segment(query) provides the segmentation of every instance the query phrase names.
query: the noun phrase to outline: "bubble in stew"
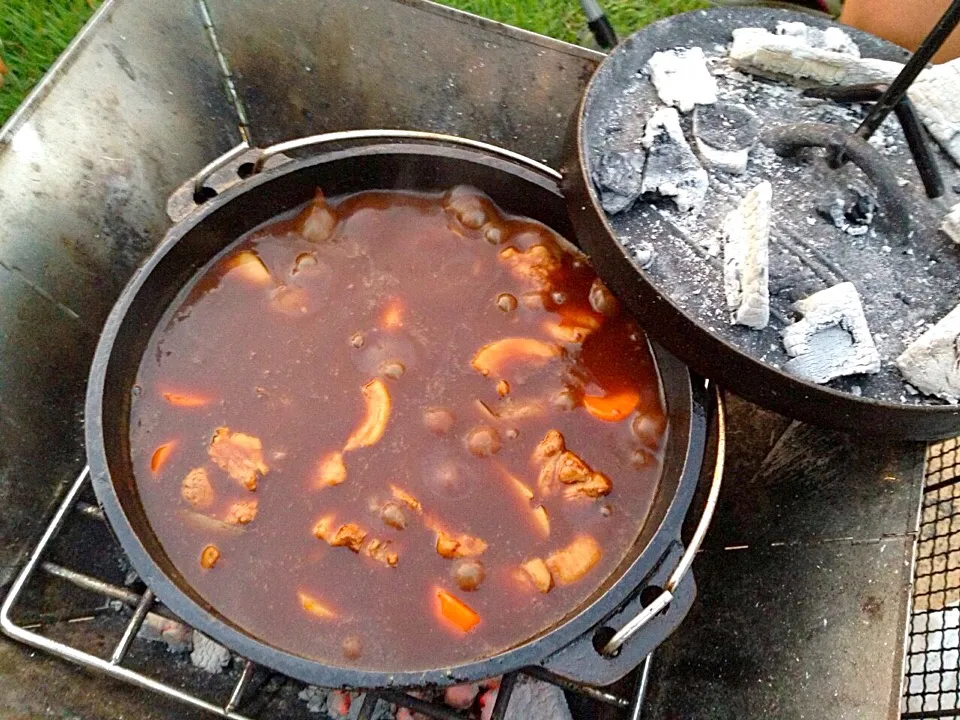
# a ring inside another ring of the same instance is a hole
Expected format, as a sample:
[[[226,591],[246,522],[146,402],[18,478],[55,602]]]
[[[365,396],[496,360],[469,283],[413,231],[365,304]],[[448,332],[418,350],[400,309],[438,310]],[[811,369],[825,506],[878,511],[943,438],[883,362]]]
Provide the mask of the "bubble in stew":
[[[328,200],[319,192],[307,206],[243,235],[196,275],[165,314],[142,357],[131,412],[131,454],[141,500],[152,527],[179,572],[220,613],[252,635],[294,654],[344,666],[383,671],[415,670],[472,661],[511,647],[558,623],[593,593],[629,553],[649,511],[658,483],[666,421],[659,380],[645,337],[577,250],[545,225],[501,212],[483,193],[459,186],[446,193],[368,192]]]

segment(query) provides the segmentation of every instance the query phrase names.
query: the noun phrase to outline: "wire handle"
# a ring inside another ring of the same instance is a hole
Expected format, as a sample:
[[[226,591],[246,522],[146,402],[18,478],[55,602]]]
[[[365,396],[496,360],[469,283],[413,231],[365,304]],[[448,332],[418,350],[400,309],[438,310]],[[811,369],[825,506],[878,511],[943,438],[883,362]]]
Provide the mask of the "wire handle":
[[[718,388],[713,388],[717,412],[718,426],[717,459],[715,465],[709,493],[698,525],[682,557],[666,582],[662,593],[649,605],[614,634],[601,651],[603,655],[612,656],[653,618],[666,609],[673,599],[673,593],[688,573],[705,537],[712,520],[718,500],[725,463],[725,411],[723,399]],[[706,386],[710,387],[710,380],[705,380]]]

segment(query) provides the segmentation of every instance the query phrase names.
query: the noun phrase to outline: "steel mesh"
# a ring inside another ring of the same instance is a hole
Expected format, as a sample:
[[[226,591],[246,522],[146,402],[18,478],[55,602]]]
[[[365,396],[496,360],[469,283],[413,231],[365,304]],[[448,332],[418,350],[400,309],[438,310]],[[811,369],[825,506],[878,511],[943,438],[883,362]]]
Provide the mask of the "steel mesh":
[[[960,439],[953,439],[929,446],[914,574],[913,607],[907,630],[907,649],[901,709],[903,719],[938,718],[960,718],[960,559]]]

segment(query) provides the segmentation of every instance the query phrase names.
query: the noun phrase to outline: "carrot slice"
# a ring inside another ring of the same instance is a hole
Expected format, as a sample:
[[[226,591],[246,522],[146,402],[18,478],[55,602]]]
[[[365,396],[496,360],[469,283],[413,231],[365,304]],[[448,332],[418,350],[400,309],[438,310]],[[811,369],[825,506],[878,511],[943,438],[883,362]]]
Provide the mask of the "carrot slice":
[[[637,406],[639,402],[639,393],[633,389],[626,389],[603,396],[583,396],[583,405],[592,416],[600,420],[610,422],[617,422],[627,417]]]
[[[336,613],[331,609],[315,598],[299,590],[297,596],[304,610],[313,615],[320,618],[329,619],[336,617]]]
[[[389,330],[400,329],[403,325],[403,305],[401,299],[393,297],[389,299],[381,315],[380,322],[382,328]]]
[[[191,408],[202,407],[213,401],[210,398],[197,394],[177,392],[162,392],[162,397],[170,404],[177,407]]]
[[[524,362],[536,365],[541,365],[552,359],[561,355],[561,348],[554,344],[527,337],[506,337],[488,344],[481,348],[475,355],[471,362],[472,367],[485,376],[501,372],[506,365],[515,362]]]
[[[159,445],[152,455],[150,465],[152,473],[158,472],[168,460],[171,453],[176,446],[177,441],[173,441]]]
[[[365,416],[360,425],[351,433],[344,446],[344,451],[351,451],[359,448],[371,446],[380,440],[384,433],[388,422],[391,410],[391,397],[387,388],[383,381],[377,378],[363,386],[362,391],[366,404]]]
[[[480,617],[475,611],[460,600],[445,590],[437,588],[436,593],[439,602],[440,616],[462,632],[468,632],[480,622]]]

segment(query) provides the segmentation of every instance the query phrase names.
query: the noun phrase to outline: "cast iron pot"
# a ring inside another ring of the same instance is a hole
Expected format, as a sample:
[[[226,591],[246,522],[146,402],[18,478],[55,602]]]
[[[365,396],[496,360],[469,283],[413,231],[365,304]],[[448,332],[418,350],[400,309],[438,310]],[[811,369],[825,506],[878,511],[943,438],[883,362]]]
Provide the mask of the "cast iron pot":
[[[248,230],[310,200],[319,186],[329,197],[371,189],[441,190],[457,184],[469,184],[488,194],[506,212],[533,217],[569,238],[572,234],[556,173],[525,158],[455,138],[438,139],[419,133],[388,133],[397,142],[370,144],[371,132],[355,134],[353,146],[287,162],[260,172],[266,158],[291,148],[290,142],[261,153],[256,163],[235,164],[246,178],[219,194],[201,185],[213,168],[200,175],[195,195],[201,206],[173,227],[128,284],[108,317],[92,366],[86,403],[86,445],[94,488],[117,538],[140,576],[162,602],[187,623],[248,659],[309,683],[329,687],[374,688],[392,686],[448,685],[497,675],[525,666],[539,665],[578,682],[607,685],[630,671],[679,624],[696,595],[691,574],[685,573],[708,522],[712,503],[685,553],[679,533],[698,482],[705,451],[709,392],[678,360],[658,346],[651,347],[661,376],[669,421],[662,475],[651,512],[627,557],[581,606],[535,637],[495,655],[455,666],[388,672],[350,668],[288,653],[263,637],[253,637],[210,605],[177,571],[158,540],[141,505],[130,460],[129,429],[131,394],[141,356],[159,319],[178,292],[208,261]],[[715,473],[711,496],[715,499],[720,473]],[[664,589],[650,604],[651,588]],[[239,153],[233,152],[224,161],[235,161]],[[628,627],[610,644],[615,631]]]

